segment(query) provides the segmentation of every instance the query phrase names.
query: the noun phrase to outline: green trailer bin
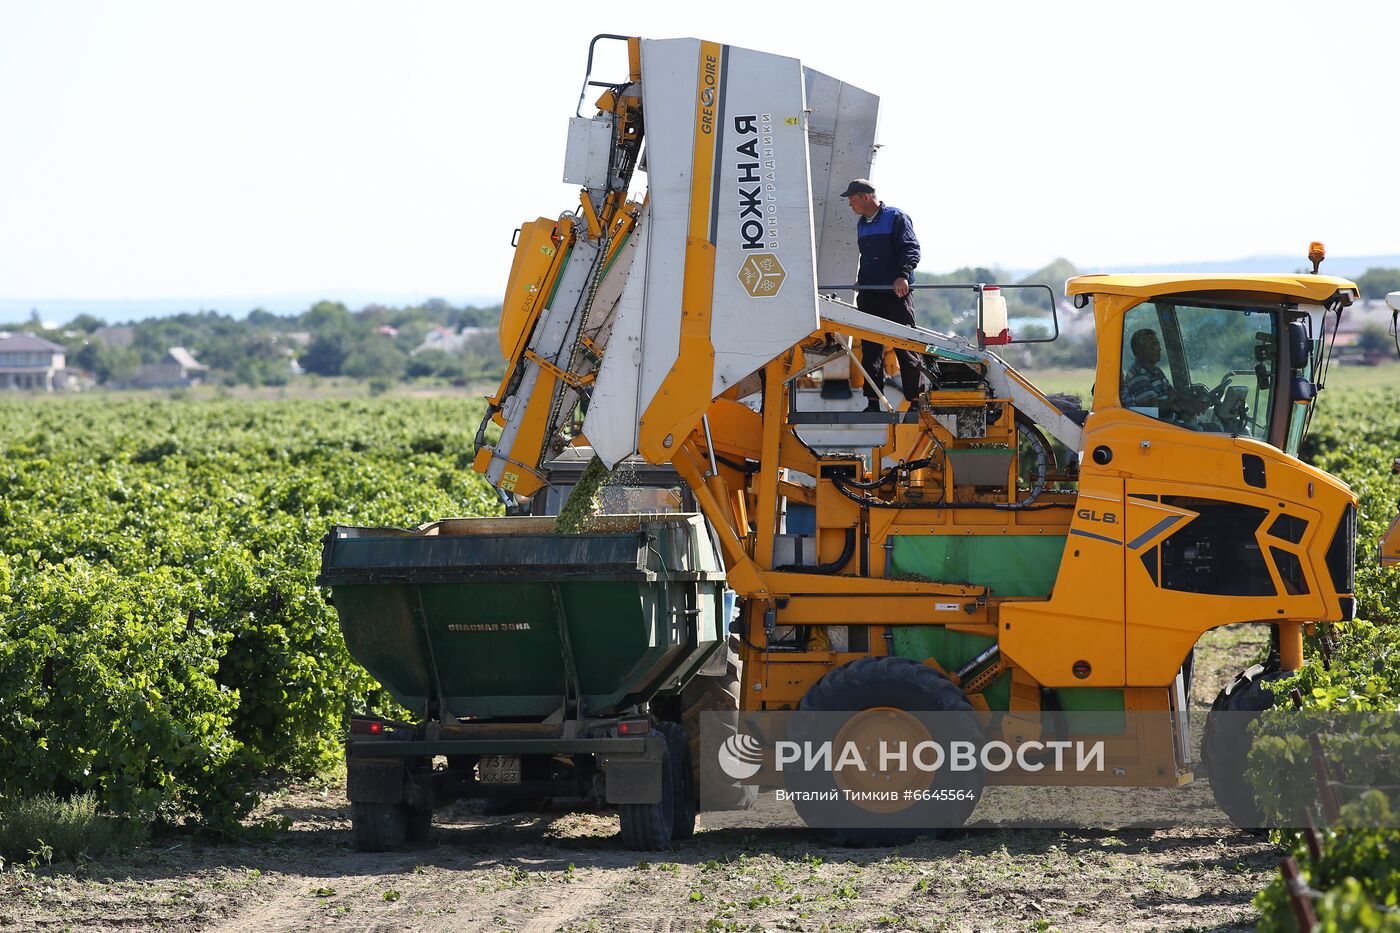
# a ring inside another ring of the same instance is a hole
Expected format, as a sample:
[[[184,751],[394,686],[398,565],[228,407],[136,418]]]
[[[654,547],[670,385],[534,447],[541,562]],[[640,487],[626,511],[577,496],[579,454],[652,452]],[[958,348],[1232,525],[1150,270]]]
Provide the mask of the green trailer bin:
[[[320,584],[329,587],[349,652],[414,716],[410,722],[355,716],[347,749],[348,790],[357,840],[363,849],[391,848],[427,833],[433,806],[461,797],[524,801],[548,797],[596,798],[620,806],[624,841],[636,848],[659,848],[694,828],[694,793],[688,738],[681,726],[652,717],[648,703],[659,693],[679,690],[726,638],[723,614],[724,575],[702,516],[691,514],[601,516],[587,534],[553,534],[553,517],[446,519],[411,529],[336,527],[325,537]]]

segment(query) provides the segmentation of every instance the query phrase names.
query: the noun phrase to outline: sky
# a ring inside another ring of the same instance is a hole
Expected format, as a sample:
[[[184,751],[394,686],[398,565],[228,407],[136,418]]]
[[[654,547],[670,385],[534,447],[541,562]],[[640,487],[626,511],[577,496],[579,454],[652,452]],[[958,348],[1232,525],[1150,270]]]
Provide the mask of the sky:
[[[571,210],[578,190],[560,181],[567,121],[577,104],[589,38],[598,33],[698,37],[787,55],[881,96],[880,148],[872,176],[883,198],[913,216],[929,270],[972,264],[1031,270],[1063,255],[1083,267],[1211,261],[1268,254],[1303,255],[1310,240],[1322,240],[1332,255],[1400,254],[1400,4],[1386,2],[1040,3],[760,3],[660,4],[377,2],[6,1],[0,4],[0,299],[217,299],[268,294],[424,296],[491,299],[503,290],[512,257],[511,233],[523,221]],[[602,78],[620,77],[615,58],[599,62]]]

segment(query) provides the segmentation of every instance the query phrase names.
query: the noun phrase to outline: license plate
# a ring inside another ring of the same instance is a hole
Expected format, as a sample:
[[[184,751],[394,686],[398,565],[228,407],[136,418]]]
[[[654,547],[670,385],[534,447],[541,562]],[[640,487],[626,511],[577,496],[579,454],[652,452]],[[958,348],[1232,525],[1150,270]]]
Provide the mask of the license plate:
[[[521,782],[520,756],[482,756],[478,763],[478,774],[480,783],[497,784],[517,784]]]

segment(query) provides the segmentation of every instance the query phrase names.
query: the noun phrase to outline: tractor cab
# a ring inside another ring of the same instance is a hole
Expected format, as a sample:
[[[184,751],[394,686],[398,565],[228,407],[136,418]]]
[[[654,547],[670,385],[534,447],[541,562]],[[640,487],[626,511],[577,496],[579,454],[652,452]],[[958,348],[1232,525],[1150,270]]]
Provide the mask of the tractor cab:
[[[1252,438],[1296,455],[1328,360],[1327,328],[1357,296],[1353,283],[1325,275],[1216,276],[1200,275],[1095,275],[1070,278],[1066,291],[1084,308],[1092,295],[1100,338],[1100,356],[1095,408],[1118,407],[1191,431]]]

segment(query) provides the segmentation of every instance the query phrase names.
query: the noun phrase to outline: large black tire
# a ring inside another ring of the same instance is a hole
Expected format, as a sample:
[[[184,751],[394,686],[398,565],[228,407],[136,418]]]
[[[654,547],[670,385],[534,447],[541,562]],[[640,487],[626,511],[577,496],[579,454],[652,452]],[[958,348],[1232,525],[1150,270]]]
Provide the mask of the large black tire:
[[[1289,676],[1291,672],[1280,671],[1275,663],[1255,665],[1236,676],[1232,682],[1218,694],[1207,717],[1202,736],[1201,759],[1217,803],[1238,828],[1254,831],[1259,829],[1263,819],[1252,789],[1244,778],[1252,739],[1247,727],[1257,717],[1243,714],[1262,712],[1275,706],[1278,699],[1264,684]]]
[[[408,842],[420,843],[428,841],[432,833],[432,808],[428,806],[414,806],[408,808],[406,824],[406,838]]]
[[[672,840],[690,839],[695,832],[698,795],[690,754],[690,740],[686,729],[678,724],[669,722],[658,722],[656,728],[667,740],[668,750],[673,762],[672,776],[675,781],[673,793],[673,823],[671,835]]]
[[[681,693],[681,723],[687,733],[695,787],[702,790],[707,810],[720,811],[748,810],[756,803],[759,788],[734,782],[721,770],[715,753],[705,755],[701,747],[703,713],[721,713],[727,715],[724,738],[735,731],[733,725],[739,707],[742,669],[737,636],[730,636],[727,646],[726,672],[720,676],[701,675],[693,678]]]
[[[404,803],[393,804],[352,802],[351,809],[352,828],[356,849],[368,852],[392,851],[402,847],[407,839],[409,824],[409,809]]]
[[[674,773],[674,761],[667,742],[663,742],[661,763],[661,798],[658,802],[649,804],[619,804],[620,833],[623,844],[629,849],[641,851],[655,851],[667,848],[670,844],[674,827],[676,779]]]
[[[983,737],[964,692],[934,668],[908,658],[889,656],[869,656],[852,661],[828,673],[808,690],[800,702],[799,711],[826,712],[856,712],[883,707],[910,712],[946,712],[967,714],[947,720],[945,727],[959,733],[950,737],[969,741],[980,748]],[[829,844],[851,847],[904,845],[923,835],[942,836],[959,828],[972,813],[984,784],[985,774],[979,769],[956,775],[956,787],[969,792],[969,799],[936,804],[937,826],[908,825],[919,809],[880,815],[876,825],[842,828],[813,827],[820,837]],[[807,820],[811,805],[797,802],[798,813]],[[924,808],[923,816],[933,812],[932,808]]]

